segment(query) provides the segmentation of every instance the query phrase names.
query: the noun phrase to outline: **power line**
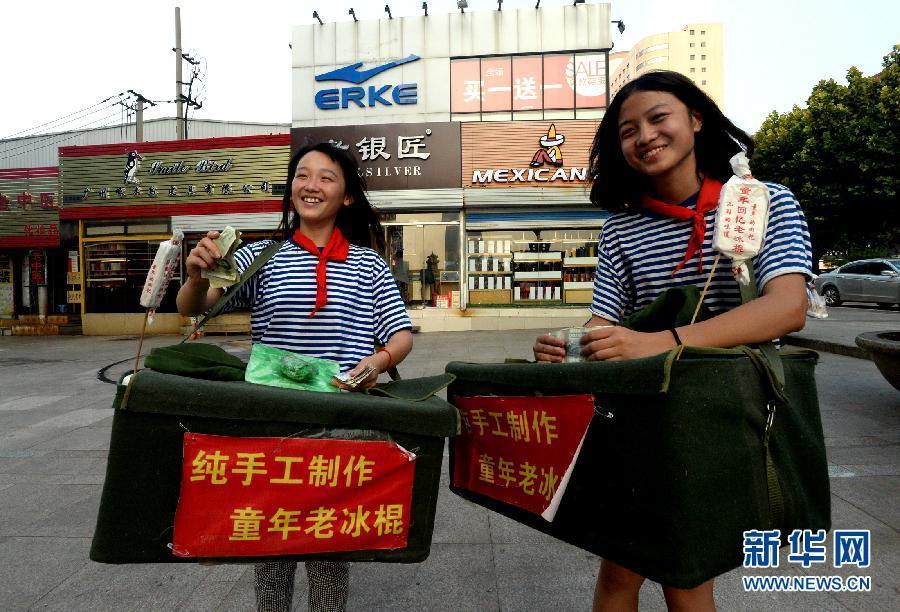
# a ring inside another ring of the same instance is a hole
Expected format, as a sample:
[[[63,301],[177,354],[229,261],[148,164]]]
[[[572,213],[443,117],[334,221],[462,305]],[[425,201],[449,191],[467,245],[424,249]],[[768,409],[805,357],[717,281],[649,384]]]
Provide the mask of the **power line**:
[[[46,148],[57,143],[72,139],[82,135],[86,131],[90,131],[86,128],[90,128],[93,130],[117,127],[118,123],[112,123],[108,125],[100,125],[92,127],[94,123],[102,122],[115,117],[120,117],[120,111],[116,112],[91,123],[82,126],[77,130],[72,130],[76,133],[67,133],[62,137],[24,151],[0,157],[0,161],[27,154],[28,153]],[[5,153],[16,149],[12,149],[5,151],[0,151]]]
[[[121,98],[125,95],[123,91],[121,93],[109,97],[99,102],[55,119],[27,129],[0,138],[0,140],[5,140],[10,139],[25,133],[34,131],[40,128],[54,124],[74,115],[77,115],[91,109],[104,104],[109,101],[117,97]]]
[[[27,139],[27,141],[16,146],[5,149],[6,152],[13,151],[23,148],[32,146],[42,141],[58,136],[61,132],[56,132],[48,134],[20,137],[23,139]],[[95,110],[80,117],[79,122],[92,115],[102,112],[108,112],[110,108],[117,108],[119,101],[110,105]],[[91,125],[97,121],[92,122],[67,129],[65,133],[73,131],[78,131],[87,125]]]

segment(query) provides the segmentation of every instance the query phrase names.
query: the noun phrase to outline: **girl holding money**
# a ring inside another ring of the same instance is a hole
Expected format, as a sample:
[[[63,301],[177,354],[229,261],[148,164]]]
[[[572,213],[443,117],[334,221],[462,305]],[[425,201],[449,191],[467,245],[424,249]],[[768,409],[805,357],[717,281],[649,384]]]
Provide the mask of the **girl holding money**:
[[[290,160],[280,226],[285,242],[278,251],[237,294],[227,309],[250,308],[252,340],[308,356],[334,360],[353,377],[370,366],[376,369],[355,390],[373,387],[378,376],[403,360],[412,349],[411,323],[387,264],[371,246],[384,250],[382,228],[365,192],[365,184],[354,158],[345,151],[325,142],[300,149]],[[201,271],[215,268],[217,259],[223,256],[214,242],[220,233],[211,230],[185,260],[188,279],[179,292],[177,302],[180,314],[196,315],[210,308],[223,293],[223,289],[210,288]],[[344,610],[349,584],[349,564],[337,562],[307,562],[310,611]],[[291,608],[296,562],[272,562],[255,565],[257,609],[280,612]],[[271,243],[263,241],[240,248],[233,256],[240,273]],[[373,338],[377,338],[384,348],[372,354]]]
[[[604,223],[599,242],[599,255],[588,327],[596,327],[581,339],[583,357],[589,360],[624,360],[656,355],[678,346],[731,347],[776,339],[804,327],[806,306],[805,280],[811,276],[811,245],[805,219],[793,194],[784,186],[767,183],[770,205],[764,243],[753,261],[760,297],[742,306],[738,284],[728,265],[717,266],[704,302],[714,316],[696,324],[653,333],[636,332],[615,324],[650,303],[666,289],[686,285],[705,286],[714,257],[713,242],[714,221],[722,183],[733,177],[729,159],[743,149],[750,158],[754,147],[752,139],[725,117],[713,101],[688,78],[675,72],[660,71],[645,74],[625,85],[610,104],[595,137],[591,152],[592,203],[616,213]],[[638,592],[645,577],[605,559],[601,564],[594,597],[594,610],[638,610]],[[668,608],[674,610],[715,610],[712,580],[690,590],[663,586]],[[539,362],[562,362],[565,355],[565,341],[544,334],[534,342],[534,355]]]

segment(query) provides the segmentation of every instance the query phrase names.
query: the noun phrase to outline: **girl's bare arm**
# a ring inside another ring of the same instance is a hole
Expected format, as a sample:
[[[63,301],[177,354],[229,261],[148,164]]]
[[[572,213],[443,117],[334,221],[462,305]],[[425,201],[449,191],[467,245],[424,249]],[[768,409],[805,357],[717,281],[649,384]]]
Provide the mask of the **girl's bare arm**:
[[[806,320],[807,298],[805,288],[805,277],[801,274],[787,274],[770,280],[766,285],[760,297],[711,319],[688,326],[678,327],[676,331],[684,344],[691,346],[725,348],[768,341],[803,328]],[[621,327],[596,329],[583,338],[583,353],[589,360],[606,360],[631,359],[659,354],[677,346],[674,336],[668,331],[649,333],[638,332]]]

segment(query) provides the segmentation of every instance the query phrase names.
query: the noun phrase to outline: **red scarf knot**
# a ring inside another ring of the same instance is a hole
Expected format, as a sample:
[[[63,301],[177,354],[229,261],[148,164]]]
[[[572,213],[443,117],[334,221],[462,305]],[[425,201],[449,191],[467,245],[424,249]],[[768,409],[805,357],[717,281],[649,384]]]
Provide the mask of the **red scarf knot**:
[[[706,228],[705,213],[717,208],[722,187],[722,183],[714,179],[704,178],[700,190],[695,210],[683,206],[669,204],[655,199],[646,194],[642,195],[642,205],[645,209],[658,214],[675,219],[693,222],[693,228],[688,243],[684,258],[676,267],[672,274],[673,276],[699,251],[698,270],[702,273],[702,246],[704,241]]]
[[[315,307],[309,317],[314,316],[317,311],[327,303],[327,282],[326,274],[328,261],[345,261],[349,253],[349,244],[337,227],[335,227],[328,242],[321,251],[315,243],[301,232],[299,228],[293,234],[293,241],[318,259],[316,267],[316,298]]]

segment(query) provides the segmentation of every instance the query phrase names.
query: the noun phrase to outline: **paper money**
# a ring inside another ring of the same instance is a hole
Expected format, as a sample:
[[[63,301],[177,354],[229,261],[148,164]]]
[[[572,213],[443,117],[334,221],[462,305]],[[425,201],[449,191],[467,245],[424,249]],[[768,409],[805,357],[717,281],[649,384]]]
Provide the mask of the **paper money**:
[[[214,288],[226,288],[236,283],[240,278],[234,259],[234,254],[241,243],[240,237],[241,233],[230,226],[226,226],[220,233],[219,237],[213,241],[223,256],[215,261],[215,268],[200,271],[201,277],[209,280],[210,286]]]
[[[351,389],[355,389],[358,385],[367,379],[372,373],[376,372],[376,368],[368,364],[361,372],[356,375],[351,377],[348,372],[343,372],[335,376],[335,379],[346,385]]]

